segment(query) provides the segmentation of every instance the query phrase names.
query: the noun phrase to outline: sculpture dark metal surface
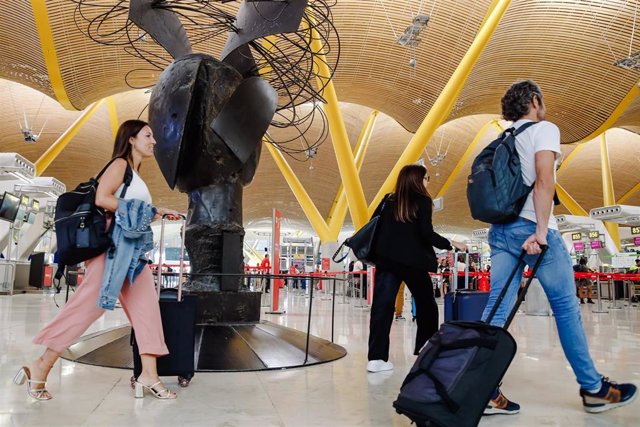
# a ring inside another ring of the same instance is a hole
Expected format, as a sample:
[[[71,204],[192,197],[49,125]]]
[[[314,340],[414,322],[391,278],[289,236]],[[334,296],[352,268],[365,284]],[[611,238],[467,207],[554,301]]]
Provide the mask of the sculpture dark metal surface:
[[[211,300],[210,293],[225,291],[239,293],[241,278],[219,274],[243,274],[243,254],[242,197],[243,187],[252,181],[258,165],[262,141],[269,126],[302,128],[301,124],[313,117],[313,112],[322,100],[321,91],[313,86],[317,70],[314,65],[315,53],[311,48],[311,32],[324,40],[325,50],[329,51],[332,27],[328,0],[244,0],[234,18],[225,1],[169,0],[131,0],[118,2],[104,13],[96,13],[93,19],[86,9],[94,3],[83,0],[74,0],[78,5],[79,15],[89,23],[86,32],[88,36],[108,45],[129,40],[128,47],[134,55],[163,70],[152,91],[149,104],[149,122],[157,142],[155,152],[158,164],[169,186],[189,194],[185,245],[191,261],[191,279],[185,285],[186,291],[199,294],[201,305],[210,306],[201,310],[201,321],[217,321],[221,319],[219,299]],[[220,60],[206,54],[192,52],[203,40],[189,41],[189,30],[209,31],[216,36],[225,25],[230,32]],[[105,36],[96,27],[127,11],[128,23]],[[151,45],[140,46],[146,34],[174,58],[167,67],[163,66],[164,57]],[[246,311],[239,307],[237,320],[259,320],[259,304],[253,318],[247,318]],[[311,114],[301,114],[295,109],[303,104],[312,104]],[[236,304],[255,307],[255,297],[250,301],[243,297]],[[134,34],[131,24],[144,32],[142,36]],[[235,304],[227,298],[224,305]]]

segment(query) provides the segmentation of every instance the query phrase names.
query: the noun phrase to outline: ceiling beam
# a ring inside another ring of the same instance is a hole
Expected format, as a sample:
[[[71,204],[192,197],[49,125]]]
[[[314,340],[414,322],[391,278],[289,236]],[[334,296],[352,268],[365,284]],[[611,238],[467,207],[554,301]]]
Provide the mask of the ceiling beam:
[[[114,100],[112,96],[106,97],[106,106],[108,111],[112,132],[114,141],[119,127],[119,123],[118,118],[116,105]]]
[[[49,80],[56,99],[65,109],[70,110],[77,111],[69,99],[64,86],[57,55],[45,0],[31,0],[31,4],[35,23],[38,33],[43,56],[47,69]]]
[[[584,216],[588,217],[590,215],[580,205],[560,184],[556,182],[555,187],[558,198],[563,206],[569,210],[570,214],[580,216]]]
[[[639,182],[630,190],[626,193],[619,199],[618,198],[617,204],[623,204],[632,196],[640,190],[640,182]]]
[[[603,206],[610,206],[615,205],[615,199],[614,188],[607,142],[606,131],[600,135],[601,172],[602,176],[603,198]],[[605,221],[604,224],[616,246],[618,251],[621,249],[621,246],[618,223],[609,222]]]

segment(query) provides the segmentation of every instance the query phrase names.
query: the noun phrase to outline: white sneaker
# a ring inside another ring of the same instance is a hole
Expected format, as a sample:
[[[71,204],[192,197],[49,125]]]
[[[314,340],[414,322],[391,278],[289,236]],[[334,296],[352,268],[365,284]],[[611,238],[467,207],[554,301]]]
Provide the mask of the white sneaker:
[[[367,371],[372,373],[393,370],[393,365],[391,362],[380,360],[372,360],[368,362],[367,367]]]

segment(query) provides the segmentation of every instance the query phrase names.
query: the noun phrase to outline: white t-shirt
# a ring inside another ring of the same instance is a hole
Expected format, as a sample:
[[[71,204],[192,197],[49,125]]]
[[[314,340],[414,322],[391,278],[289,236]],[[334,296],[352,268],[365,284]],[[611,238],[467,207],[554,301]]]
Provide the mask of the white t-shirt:
[[[149,204],[152,204],[152,198],[148,189],[145,183],[135,170],[132,169],[133,174],[131,182],[128,188],[124,198],[126,200],[132,199],[136,199],[141,200]],[[124,185],[124,183],[119,187],[114,194],[115,197],[119,198]]]
[[[556,157],[554,171],[554,183],[556,180],[556,169],[561,155],[560,144],[560,132],[558,127],[552,123],[547,121],[543,121],[530,127],[521,134],[516,137],[516,148],[520,157],[522,174],[526,185],[531,185],[536,181],[535,160],[535,154],[540,151],[552,151],[556,153]],[[533,199],[533,190],[528,196],[523,208],[519,216],[537,223]],[[558,229],[557,223],[553,211],[553,203],[551,209],[548,226],[549,229]],[[518,128],[523,124],[532,120],[522,119],[513,123],[513,127]]]

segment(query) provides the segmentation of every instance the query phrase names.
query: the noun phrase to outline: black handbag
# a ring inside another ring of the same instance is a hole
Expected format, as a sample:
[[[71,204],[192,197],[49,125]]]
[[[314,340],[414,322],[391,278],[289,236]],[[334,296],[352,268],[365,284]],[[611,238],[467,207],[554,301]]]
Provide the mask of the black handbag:
[[[375,242],[379,221],[387,201],[387,196],[384,200],[379,214],[370,219],[370,221],[350,237],[345,240],[334,254],[332,258],[334,262],[341,262],[348,257],[348,251],[341,259],[336,259],[344,246],[349,247],[353,252],[356,258],[366,264],[375,264]]]

